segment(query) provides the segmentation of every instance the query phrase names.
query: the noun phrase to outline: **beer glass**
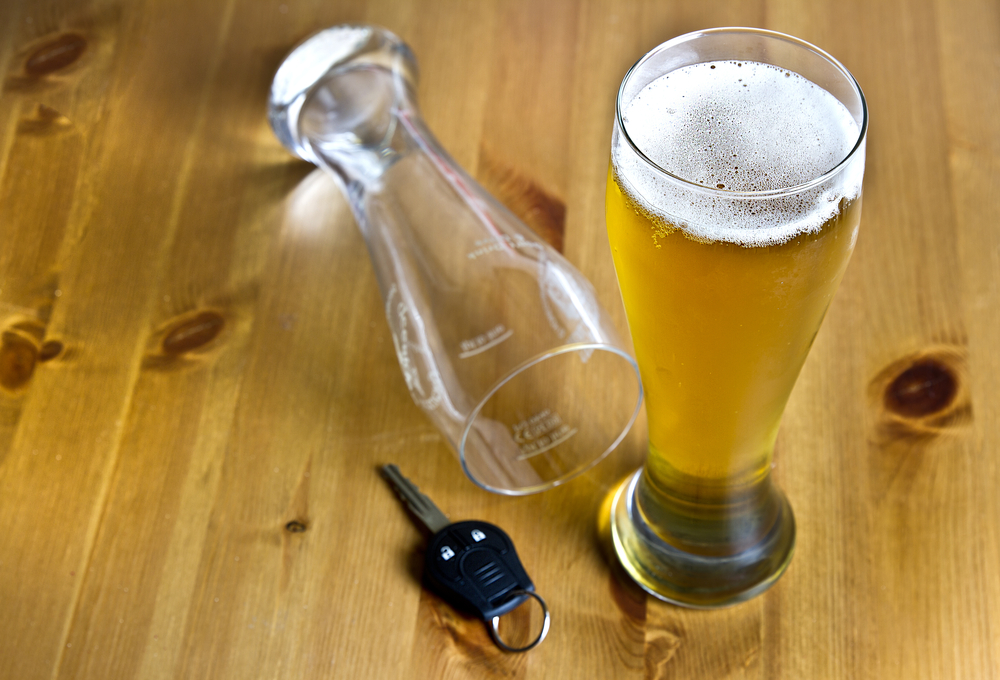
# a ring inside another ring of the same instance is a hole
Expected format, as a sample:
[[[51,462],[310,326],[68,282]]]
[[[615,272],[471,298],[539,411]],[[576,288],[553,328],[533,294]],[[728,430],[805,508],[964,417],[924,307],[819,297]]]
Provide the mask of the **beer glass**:
[[[413,398],[450,442],[470,480],[487,490],[508,495],[528,494],[555,486],[595,464],[617,446],[637,416],[642,397],[638,371],[586,278],[454,163],[425,124],[416,103],[417,62],[410,48],[391,32],[371,25],[340,25],[313,34],[290,53],[274,75],[269,102],[269,121],[279,140],[294,154],[325,169],[339,183],[363,234],[383,299],[384,311],[405,383]]]
[[[856,244],[861,208],[867,117],[865,99],[854,77],[828,53],[793,37],[764,30],[725,27],[688,34],[663,43],[639,60],[626,75],[618,92],[606,202],[608,234],[646,396],[649,430],[647,463],[618,489],[612,505],[611,530],[616,553],[629,574],[646,590],[662,599],[692,607],[720,607],[760,594],[782,575],[792,556],[796,529],[791,507],[770,476],[780,416]]]

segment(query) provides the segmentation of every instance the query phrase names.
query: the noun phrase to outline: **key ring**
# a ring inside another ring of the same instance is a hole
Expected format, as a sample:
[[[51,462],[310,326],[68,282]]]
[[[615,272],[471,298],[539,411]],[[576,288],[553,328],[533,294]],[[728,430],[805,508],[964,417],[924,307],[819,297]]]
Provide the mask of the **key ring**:
[[[544,618],[541,630],[538,636],[532,642],[525,646],[521,647],[512,647],[507,645],[500,637],[498,628],[499,624],[500,616],[493,616],[489,630],[492,638],[496,645],[507,652],[525,652],[537,646],[547,635],[550,625],[550,614],[547,606],[544,600],[535,592],[522,589],[511,591],[512,596],[528,595],[538,601],[542,608],[544,614]]]

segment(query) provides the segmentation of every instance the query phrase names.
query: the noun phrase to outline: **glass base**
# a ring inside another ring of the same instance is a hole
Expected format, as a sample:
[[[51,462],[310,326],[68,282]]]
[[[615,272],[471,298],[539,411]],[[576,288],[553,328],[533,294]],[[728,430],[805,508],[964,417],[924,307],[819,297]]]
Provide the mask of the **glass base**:
[[[612,501],[610,522],[613,545],[618,558],[625,570],[644,590],[662,600],[686,607],[706,609],[724,607],[748,600],[762,593],[777,581],[789,565],[794,551],[795,523],[791,508],[783,494],[775,489],[778,498],[779,512],[771,529],[757,544],[737,554],[722,556],[697,555],[680,550],[664,541],[645,520],[638,508],[636,495],[641,469],[626,479],[616,492]]]

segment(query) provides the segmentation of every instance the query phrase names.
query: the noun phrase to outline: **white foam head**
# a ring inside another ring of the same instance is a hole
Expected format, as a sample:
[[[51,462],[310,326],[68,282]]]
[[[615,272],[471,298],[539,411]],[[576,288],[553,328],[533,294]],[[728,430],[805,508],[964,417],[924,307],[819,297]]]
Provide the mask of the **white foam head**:
[[[837,172],[817,183],[850,155],[859,139],[860,127],[846,107],[830,93],[797,74],[766,64],[752,62],[720,61],[687,65],[653,80],[628,102],[622,102],[621,120],[632,142],[647,158],[638,155],[616,127],[613,148],[614,165],[622,188],[646,211],[697,238],[753,246],[778,244],[800,233],[816,231],[837,212],[841,199],[853,200],[860,195],[864,163],[863,146]]]

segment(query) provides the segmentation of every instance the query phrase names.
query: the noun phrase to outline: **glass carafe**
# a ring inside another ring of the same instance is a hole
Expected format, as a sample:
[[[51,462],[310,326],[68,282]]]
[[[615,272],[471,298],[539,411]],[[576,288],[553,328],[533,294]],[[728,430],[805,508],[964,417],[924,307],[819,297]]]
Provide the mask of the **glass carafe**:
[[[488,491],[521,495],[551,487],[592,466],[619,443],[637,415],[642,393],[635,362],[625,350],[588,280],[462,170],[443,150],[421,118],[415,102],[417,66],[410,48],[388,31],[373,26],[339,26],[322,31],[303,42],[282,63],[272,85],[269,116],[276,135],[291,152],[329,171],[339,182],[363,234],[377,278],[399,363],[412,397],[450,441],[470,479]]]

